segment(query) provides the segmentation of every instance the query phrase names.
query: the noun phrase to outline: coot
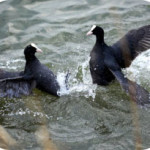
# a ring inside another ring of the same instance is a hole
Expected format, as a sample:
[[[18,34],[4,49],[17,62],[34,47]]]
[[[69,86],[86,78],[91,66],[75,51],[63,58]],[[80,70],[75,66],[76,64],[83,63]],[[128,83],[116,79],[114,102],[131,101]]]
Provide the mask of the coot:
[[[0,97],[11,97],[9,98],[15,97],[19,97],[23,95],[30,95],[33,89],[36,88],[56,96],[60,96],[58,94],[60,87],[57,81],[56,77],[50,69],[44,65],[40,63],[40,62],[35,55],[36,52],[43,52],[33,43],[29,44],[24,50],[24,53],[26,62],[24,71],[18,72],[10,72],[0,69]]]
[[[53,72],[46,66],[40,63],[40,62],[35,55],[36,52],[43,52],[33,43],[32,43],[26,47],[24,51],[25,59],[26,59],[26,63],[24,73],[24,79],[29,80],[33,79],[34,80],[36,81],[36,87],[41,90],[56,96],[60,96],[58,95],[58,91],[60,90],[60,87],[57,81],[57,79]]]
[[[107,85],[113,80],[116,78],[119,82],[125,91],[130,94],[130,95],[137,103],[141,104],[149,102],[149,93],[139,85],[135,83],[124,77],[123,72],[122,74],[121,68],[125,68],[128,67],[138,54],[150,48],[150,25],[144,26],[130,31],[118,41],[111,46],[109,46],[105,43],[104,38],[104,31],[101,27],[94,25],[93,25],[91,29],[87,34],[88,35],[92,35],[92,34],[96,36],[96,42],[90,54],[91,57],[89,62],[91,75],[93,80],[93,83],[100,85]]]

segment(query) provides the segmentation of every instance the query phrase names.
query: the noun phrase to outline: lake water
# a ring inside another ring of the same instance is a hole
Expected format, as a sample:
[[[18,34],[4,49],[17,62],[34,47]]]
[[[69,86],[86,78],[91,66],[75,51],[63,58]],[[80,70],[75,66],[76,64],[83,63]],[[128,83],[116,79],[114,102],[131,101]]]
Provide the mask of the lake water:
[[[108,44],[112,44],[124,35],[127,31],[150,23],[150,3],[139,0],[79,0],[81,1],[73,0],[8,0],[0,3],[0,68],[14,71],[23,70],[25,62],[23,52],[24,47],[31,43],[35,43],[43,50],[43,54],[37,54],[37,56],[43,64],[47,65],[54,73],[58,75],[58,79],[62,85],[60,98],[55,97],[40,91],[34,90],[33,95],[17,99],[0,99],[0,124],[17,144],[8,144],[9,149],[22,150],[142,150],[150,147],[150,109],[141,108],[132,103],[130,99],[122,90],[116,81],[105,87],[93,85],[91,79],[88,63],[89,59],[89,54],[95,42],[95,36],[86,37],[86,33],[94,23],[103,27],[105,31],[105,39]],[[65,91],[63,85],[64,75],[70,70],[69,87],[70,91]],[[136,80],[143,85],[146,89],[150,91],[150,79],[147,79],[145,84],[145,78],[140,76]],[[8,147],[2,141],[0,137],[0,146]],[[147,74],[147,69],[141,69],[142,73]],[[144,57],[150,57],[150,53]],[[137,72],[137,77],[141,72]],[[137,61],[140,63],[140,59]]]

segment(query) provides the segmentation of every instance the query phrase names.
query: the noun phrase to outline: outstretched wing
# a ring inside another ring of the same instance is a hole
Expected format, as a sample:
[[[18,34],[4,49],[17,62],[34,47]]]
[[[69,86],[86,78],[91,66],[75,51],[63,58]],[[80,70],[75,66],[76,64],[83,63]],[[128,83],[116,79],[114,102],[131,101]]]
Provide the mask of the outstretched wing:
[[[3,79],[0,80],[0,97],[10,97],[8,98],[19,97],[25,95],[30,95],[34,87],[35,89],[36,85],[36,82],[33,80],[26,80],[21,76],[18,77]]]
[[[133,30],[130,31],[118,41],[114,44],[112,45],[113,49],[121,51],[125,61],[125,66],[129,66],[131,62],[131,60],[132,60],[140,53],[148,49],[150,49],[150,25],[146,25],[148,26],[144,26],[140,28]]]
[[[114,57],[110,56],[111,55],[108,55],[106,60],[105,63],[106,64],[108,68],[119,82],[121,86],[125,91],[128,95],[129,93],[130,98],[137,103],[137,104],[142,105],[150,104],[150,95],[148,91],[147,91],[142,87],[136,83],[126,78],[125,77],[121,70],[121,69]]]
[[[110,70],[119,82],[121,86],[130,97],[131,99],[139,105],[143,106],[147,104],[150,104],[150,96],[149,92],[142,87],[136,83],[124,77],[123,73],[120,71],[115,71],[110,69]]]

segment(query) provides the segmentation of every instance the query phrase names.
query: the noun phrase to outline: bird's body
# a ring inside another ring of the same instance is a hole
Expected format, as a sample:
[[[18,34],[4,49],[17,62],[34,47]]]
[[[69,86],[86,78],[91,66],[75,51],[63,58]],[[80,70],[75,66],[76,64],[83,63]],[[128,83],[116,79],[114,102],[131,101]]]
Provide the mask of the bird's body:
[[[26,63],[26,64],[24,73],[26,77],[24,78],[28,79],[32,79],[36,81],[36,87],[41,90],[47,92],[56,96],[58,96],[58,93],[57,93],[60,88],[55,75],[53,73],[48,67],[40,63],[40,61],[35,57],[31,60],[32,59],[28,60],[27,58]]]
[[[112,81],[114,78],[114,77],[108,68],[105,64],[105,48],[107,51],[107,45],[103,43],[104,44],[99,44],[97,41],[93,49],[90,54],[90,63],[89,61],[90,67],[90,71],[92,76],[93,82],[94,83],[98,84],[99,85],[108,85],[108,83]]]
[[[93,31],[96,36],[96,42],[90,54],[91,57],[89,62],[90,66],[91,75],[93,80],[93,83],[95,83],[99,85],[106,85],[110,82],[115,78],[110,69],[115,71],[116,70],[121,71],[121,68],[124,68],[129,67],[133,59],[140,53],[150,48],[150,25],[139,28],[140,29],[135,30],[132,30],[128,32],[125,36],[111,46],[109,46],[105,43],[104,38],[104,32],[102,28],[100,27],[95,26],[93,27]]]

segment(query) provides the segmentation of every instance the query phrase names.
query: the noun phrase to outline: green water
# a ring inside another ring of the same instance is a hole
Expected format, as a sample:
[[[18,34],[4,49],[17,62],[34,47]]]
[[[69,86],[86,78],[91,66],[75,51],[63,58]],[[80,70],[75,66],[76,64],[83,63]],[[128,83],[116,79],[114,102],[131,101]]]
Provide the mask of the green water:
[[[40,134],[42,136],[46,132],[51,140],[58,150],[134,150],[136,149],[141,150],[150,147],[150,110],[140,108],[133,104],[122,90],[117,82],[112,83],[106,87],[97,86],[92,85],[88,66],[89,54],[94,44],[95,40],[95,36],[87,37],[86,33],[94,23],[103,27],[105,31],[105,38],[108,44],[111,44],[123,36],[128,30],[139,27],[143,25],[149,24],[150,20],[150,4],[141,0],[114,0],[110,1],[106,0],[41,0],[8,0],[0,4],[0,68],[14,71],[23,70],[25,61],[24,62],[23,50],[25,46],[33,42],[37,44],[44,52],[37,55],[41,62],[49,67],[55,74],[59,75],[65,73],[69,70],[71,74],[69,82],[70,90],[69,94],[64,95],[58,98],[37,90],[35,90],[31,96],[25,97],[18,99],[0,99],[0,125],[5,128],[11,137],[18,143],[9,147],[9,149],[28,150],[44,150],[44,141],[38,139],[38,132],[43,126],[46,130]]]

